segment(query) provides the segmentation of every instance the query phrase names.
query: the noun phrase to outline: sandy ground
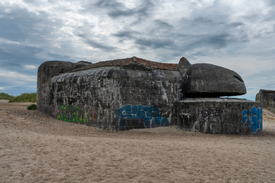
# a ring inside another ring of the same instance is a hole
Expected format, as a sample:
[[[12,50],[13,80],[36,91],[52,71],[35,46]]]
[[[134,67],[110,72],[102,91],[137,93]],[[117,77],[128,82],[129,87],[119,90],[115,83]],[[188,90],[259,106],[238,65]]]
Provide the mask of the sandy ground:
[[[92,127],[56,120],[38,111],[29,111],[25,109],[30,103],[8,103],[0,100],[0,182],[31,182],[35,183],[42,182],[137,182],[263,182],[275,182],[275,115],[268,110],[264,110],[263,135],[240,136],[236,135],[215,135],[183,131],[173,127],[163,127],[148,129],[132,130],[112,133]]]

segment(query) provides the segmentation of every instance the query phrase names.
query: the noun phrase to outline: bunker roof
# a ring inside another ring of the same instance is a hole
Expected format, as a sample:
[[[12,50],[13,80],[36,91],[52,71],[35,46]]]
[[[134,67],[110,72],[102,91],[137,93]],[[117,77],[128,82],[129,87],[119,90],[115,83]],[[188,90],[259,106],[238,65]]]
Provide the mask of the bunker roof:
[[[92,64],[79,68],[72,70],[71,72],[86,70],[94,68],[109,66],[123,66],[133,64],[137,64],[142,66],[149,67],[156,69],[167,70],[171,70],[175,71],[179,69],[177,69],[177,64],[163,63],[151,61],[140,58],[133,56],[135,57],[120,59],[105,61],[103,61]]]

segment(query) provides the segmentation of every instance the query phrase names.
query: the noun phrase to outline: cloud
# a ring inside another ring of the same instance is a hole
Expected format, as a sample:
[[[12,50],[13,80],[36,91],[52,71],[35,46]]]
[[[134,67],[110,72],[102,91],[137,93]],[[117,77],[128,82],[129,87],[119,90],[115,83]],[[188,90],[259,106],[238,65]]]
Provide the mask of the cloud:
[[[134,55],[140,57],[151,60],[176,63],[183,55],[192,63],[208,62],[235,70],[243,77],[247,85],[250,98],[261,87],[274,87],[271,81],[261,81],[267,76],[261,74],[270,73],[275,69],[274,56],[275,58],[274,45],[275,37],[274,2],[270,0],[259,1],[237,0],[195,0],[191,1],[167,0],[131,0],[127,1],[117,0],[98,0],[92,3],[88,0],[78,1],[67,1],[63,0],[53,1],[24,1],[2,0],[0,8],[0,68],[8,75],[24,76],[25,80],[1,75],[5,81],[1,80],[0,85],[10,91],[15,88],[25,91],[29,91],[28,86],[36,86],[33,80],[29,81],[26,77],[32,78],[36,76],[36,67],[47,60],[56,60],[77,61],[81,60],[96,61],[130,57]]]
[[[200,16],[196,17],[193,19],[193,22],[198,23],[213,23],[215,22],[211,19],[206,17]]]
[[[100,0],[94,4],[96,5],[96,6],[100,8],[114,9],[118,9],[122,7],[123,7],[125,8],[123,4],[123,3],[118,2],[115,0]]]
[[[31,92],[35,92],[36,90],[36,85],[37,79],[36,72],[34,76],[34,74],[23,74],[19,71],[8,71],[1,69],[0,70],[0,75],[1,79],[0,82],[1,90],[5,90],[2,92],[6,92],[12,95],[19,95],[22,93]]]
[[[42,41],[44,37],[45,36],[49,36],[54,29],[53,26],[58,26],[58,22],[52,22],[50,19],[48,14],[44,12],[39,12],[39,14],[37,14],[33,12],[29,12],[28,10],[16,7],[12,9],[11,9],[7,12],[3,12],[1,13],[0,22],[1,27],[5,27],[4,29],[0,29],[0,34],[1,38],[7,39],[11,41],[19,42],[28,41]]]
[[[0,72],[0,76],[7,78],[10,80],[14,80],[14,82],[23,82],[34,81],[35,83],[36,79],[36,76],[31,76],[22,74],[18,72],[12,71],[6,71],[1,69]]]
[[[252,74],[248,76],[244,76],[243,78],[245,81],[248,93],[244,96],[247,98],[251,100],[255,100],[255,97],[257,93],[258,93],[260,89],[273,90],[275,91],[275,83],[273,82],[271,82],[275,80],[275,74],[274,76],[275,69],[271,69],[273,70],[266,70],[255,73],[250,73]]]
[[[185,45],[186,50],[191,49],[199,49],[200,47],[204,47],[210,49],[220,49],[226,47],[231,40],[230,39],[230,35],[226,33],[222,33],[224,34],[206,35],[197,35],[198,39],[194,42],[192,42],[186,46]]]
[[[88,36],[81,34],[77,35],[82,38],[85,42],[87,44],[94,48],[98,48],[99,49],[111,51],[116,49],[116,48],[112,46],[108,46],[107,44],[103,44],[96,41],[92,39],[86,37]]]
[[[18,5],[9,7],[9,11],[2,11],[0,18],[0,25],[5,28],[0,29],[0,67],[13,70],[20,70],[22,65],[37,65],[37,61],[41,63],[48,57],[46,52],[52,51],[49,48],[53,42],[55,35],[56,28],[62,25],[62,23],[54,22],[50,19],[49,15],[45,12],[39,11],[39,15],[33,11],[30,11],[25,8],[21,8],[19,2]],[[41,57],[42,54],[45,57]]]
[[[95,2],[95,6],[99,8],[103,8],[108,10],[108,15],[113,18],[132,16],[138,16],[139,18],[144,17],[148,17],[151,9],[153,8],[154,4],[149,0],[142,0],[142,2],[140,5],[130,8],[129,8],[122,3],[115,0],[99,0],[96,4]]]
[[[1,44],[0,45],[0,65],[1,69],[5,69],[5,71],[15,71],[24,74],[36,74],[36,69],[31,69],[26,67],[22,67],[22,65],[29,65],[27,66],[34,65],[38,65],[44,61],[36,55],[40,53],[44,50],[35,46],[29,46],[18,44],[13,45],[9,44],[5,44],[3,43]]]
[[[127,30],[129,31],[120,31],[116,33],[113,34],[113,36],[115,36],[119,38],[126,38],[131,39],[135,37],[135,36],[141,34],[139,32],[135,31],[131,31]]]
[[[161,38],[157,39],[147,38],[137,38],[135,41],[136,44],[139,45],[140,49],[143,49],[144,47],[156,49],[160,48],[164,48],[168,47],[173,44],[173,40],[169,39],[165,39]]]
[[[37,66],[33,65],[23,65],[24,68],[29,69],[37,69]]]
[[[156,24],[158,28],[169,29],[173,28],[173,25],[171,25],[168,23],[162,20],[154,20],[154,21]]]
[[[169,47],[173,46],[174,42],[174,39],[164,38],[160,36],[148,35],[143,35],[140,33],[136,31],[132,31],[129,30],[125,31],[120,31],[112,35],[118,38],[122,41],[123,40],[132,40],[137,47],[141,50],[143,50],[149,48],[157,49],[162,48],[168,48],[169,50]],[[165,26],[167,26],[166,24]]]

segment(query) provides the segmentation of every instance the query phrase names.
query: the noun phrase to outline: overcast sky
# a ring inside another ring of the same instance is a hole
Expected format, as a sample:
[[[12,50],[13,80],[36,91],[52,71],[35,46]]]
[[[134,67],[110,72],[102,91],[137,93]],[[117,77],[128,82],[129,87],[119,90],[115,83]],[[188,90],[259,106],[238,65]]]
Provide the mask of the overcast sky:
[[[14,95],[19,95],[26,92],[36,92],[37,69],[42,62],[49,60],[60,60],[76,62],[82,60],[94,62],[130,57],[135,56],[154,61],[169,63],[178,63],[179,59],[184,56],[192,63],[212,63],[236,71],[244,79],[247,89],[247,94],[242,96],[253,101],[257,92],[261,89],[275,90],[275,61],[275,36],[274,32],[275,26],[275,0],[269,0],[146,0],[82,0],[77,1],[63,0],[0,0],[0,91]]]

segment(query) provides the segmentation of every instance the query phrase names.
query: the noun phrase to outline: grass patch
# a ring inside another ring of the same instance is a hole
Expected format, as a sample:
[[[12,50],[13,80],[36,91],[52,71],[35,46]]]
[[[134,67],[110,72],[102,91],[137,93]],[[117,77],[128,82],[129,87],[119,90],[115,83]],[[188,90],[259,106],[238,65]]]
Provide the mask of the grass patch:
[[[9,100],[10,104],[12,102],[30,102],[35,103],[36,101],[36,93],[24,93],[16,97],[8,94],[6,93],[0,93],[0,100],[2,99]]]
[[[36,101],[36,93],[24,93],[16,97],[14,97],[14,98],[9,101],[11,102],[30,102],[35,103]]]
[[[0,100],[4,99],[5,100],[11,100],[15,98],[15,97],[10,95],[6,93],[0,93]]]

